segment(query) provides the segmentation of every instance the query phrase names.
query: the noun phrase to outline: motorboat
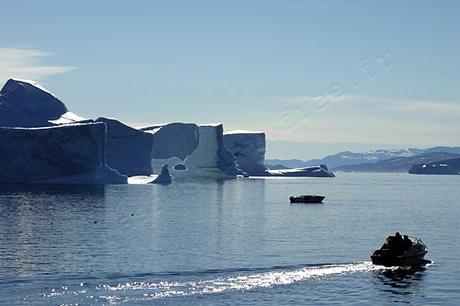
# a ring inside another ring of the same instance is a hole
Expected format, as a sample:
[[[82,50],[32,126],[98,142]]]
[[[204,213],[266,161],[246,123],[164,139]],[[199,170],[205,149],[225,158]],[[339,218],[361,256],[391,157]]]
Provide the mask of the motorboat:
[[[405,235],[401,236],[398,232],[395,236],[389,236],[380,249],[374,251],[371,257],[373,264],[387,266],[415,266],[424,264],[428,261],[423,258],[429,252],[426,246],[421,239]]]
[[[322,202],[325,198],[324,196],[316,195],[301,195],[299,196],[292,196],[289,198],[291,203],[322,203]]]

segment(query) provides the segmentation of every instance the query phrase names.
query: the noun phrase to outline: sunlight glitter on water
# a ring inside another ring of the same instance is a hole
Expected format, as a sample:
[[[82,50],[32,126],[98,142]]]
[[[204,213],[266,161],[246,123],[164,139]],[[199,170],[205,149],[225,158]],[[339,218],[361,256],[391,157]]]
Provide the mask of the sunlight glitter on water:
[[[97,285],[96,290],[105,292],[98,297],[111,303],[146,300],[153,300],[172,297],[181,297],[195,295],[205,295],[236,291],[240,292],[283,285],[287,285],[312,279],[336,275],[341,275],[362,272],[368,272],[389,269],[381,266],[376,266],[369,262],[359,262],[361,263],[316,266],[310,266],[298,269],[289,269],[243,275],[238,275],[205,280],[187,281],[136,282],[129,282],[121,284],[111,285],[109,284]]]

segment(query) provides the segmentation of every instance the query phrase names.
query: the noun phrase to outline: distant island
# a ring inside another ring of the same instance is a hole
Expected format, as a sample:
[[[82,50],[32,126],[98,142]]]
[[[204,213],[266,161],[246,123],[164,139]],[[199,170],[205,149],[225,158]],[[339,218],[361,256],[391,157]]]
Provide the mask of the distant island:
[[[419,168],[425,169],[424,165],[436,163],[445,164],[453,163],[452,169],[449,174],[456,174],[460,171],[455,172],[457,168],[455,160],[460,158],[460,147],[454,147],[439,146],[426,149],[421,149],[415,148],[396,150],[379,150],[359,153],[346,151],[324,157],[325,158],[305,161],[297,160],[290,160],[268,159],[265,162],[267,167],[271,169],[280,169],[294,167],[305,167],[317,164],[327,164],[332,171],[353,172],[394,172],[399,173],[408,172],[414,174],[428,174],[426,170],[415,170]],[[439,169],[446,172],[448,168],[436,168],[431,166],[431,174],[435,174],[436,170]],[[451,159],[453,162],[446,162]],[[420,166],[415,168],[416,164]]]
[[[451,159],[440,161],[414,165],[410,170],[409,168],[409,173],[414,174],[436,174],[451,175],[455,175],[460,174],[460,157]]]

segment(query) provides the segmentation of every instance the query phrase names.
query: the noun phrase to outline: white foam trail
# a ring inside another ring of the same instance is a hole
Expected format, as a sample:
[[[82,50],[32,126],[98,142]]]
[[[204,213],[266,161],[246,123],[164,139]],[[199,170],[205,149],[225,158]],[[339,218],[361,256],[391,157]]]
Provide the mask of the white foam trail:
[[[97,287],[98,290],[117,291],[133,291],[140,290],[144,291],[143,299],[159,299],[167,297],[175,297],[195,295],[220,293],[230,291],[245,291],[282,285],[287,285],[308,280],[308,279],[324,277],[339,274],[345,274],[371,271],[387,269],[381,266],[376,266],[369,262],[361,262],[363,263],[333,265],[329,265],[314,267],[306,267],[298,269],[275,271],[219,278],[206,280],[175,282],[163,281],[165,282],[136,282],[114,285],[101,285]],[[151,290],[150,294],[144,293]]]

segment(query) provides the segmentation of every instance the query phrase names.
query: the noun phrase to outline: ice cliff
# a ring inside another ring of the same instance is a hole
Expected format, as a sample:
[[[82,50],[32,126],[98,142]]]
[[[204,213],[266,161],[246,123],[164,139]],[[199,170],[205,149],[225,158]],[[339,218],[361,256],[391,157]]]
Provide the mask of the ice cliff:
[[[267,170],[264,164],[265,159],[266,141],[264,132],[260,132],[237,130],[224,133],[224,142],[229,151],[236,157],[239,168],[251,176],[266,176],[289,177],[334,177],[335,175],[324,165],[310,167],[296,168],[277,170]]]
[[[68,111],[64,103],[60,100],[48,90],[36,82],[26,80],[10,79],[6,83],[0,92],[0,127],[21,127],[25,128],[58,126],[77,122],[82,123],[90,123],[94,121],[89,119],[85,119]],[[95,121],[103,123],[107,126],[106,143],[107,165],[123,174],[130,176],[135,175],[149,175],[153,172],[151,166],[152,140],[151,135],[130,127],[114,119],[100,118]]]
[[[230,178],[240,174],[247,174],[255,176],[335,176],[325,166],[283,170],[266,170],[264,165],[265,149],[265,134],[261,132],[235,131],[223,133],[223,124],[198,125],[193,123],[171,123],[135,129],[116,120],[102,117],[95,121],[82,118],[70,112],[62,101],[36,82],[10,78],[0,92],[0,116],[1,138],[0,153],[5,165],[0,172],[0,182],[9,183],[33,182],[84,183],[127,183],[127,178],[122,175],[144,177],[149,180],[153,179],[152,173],[162,173],[153,183],[170,183],[170,175],[177,178],[190,177],[221,178]]]
[[[106,127],[105,123],[88,123],[84,124],[65,125],[54,127],[28,128],[18,128],[0,127],[0,159],[2,163],[0,170],[0,183],[35,183],[114,184],[127,183],[127,177],[108,167],[105,162],[105,147]]]
[[[266,145],[265,136],[265,132],[258,132],[237,130],[224,133],[224,142],[225,146],[236,158],[239,168],[244,171],[249,175],[254,176],[262,176],[266,175],[266,169],[264,165]]]
[[[192,123],[171,123],[167,124],[145,127],[140,129],[153,135],[152,167],[155,172],[159,172],[165,163],[169,166],[169,170],[172,176],[178,178],[190,177],[223,178],[234,177],[241,172],[237,167],[234,156],[225,147],[223,139],[223,128],[222,124],[197,125]]]
[[[145,175],[149,175],[152,173],[152,169],[151,165],[153,140],[152,135],[128,126],[115,119],[110,119],[101,117],[96,120],[98,122],[104,122],[107,126],[107,164],[121,173],[130,176]]]

